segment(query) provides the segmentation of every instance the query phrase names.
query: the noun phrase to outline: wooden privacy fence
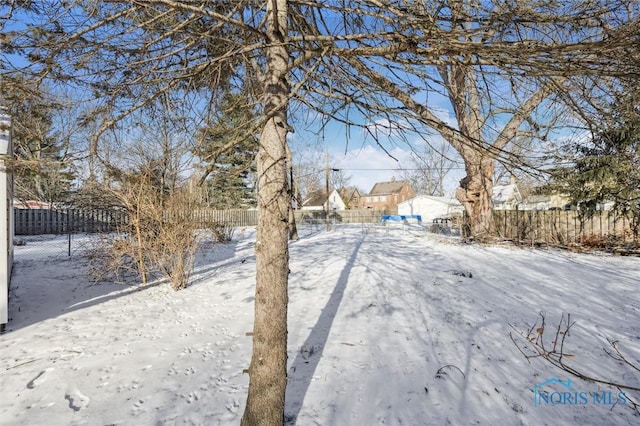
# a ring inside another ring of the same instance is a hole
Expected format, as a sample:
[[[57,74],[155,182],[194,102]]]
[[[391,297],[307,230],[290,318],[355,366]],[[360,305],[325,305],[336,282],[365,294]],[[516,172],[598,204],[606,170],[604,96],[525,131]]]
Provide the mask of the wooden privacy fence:
[[[258,210],[242,210],[238,209],[222,210],[214,210],[202,209],[190,212],[192,220],[200,224],[204,227],[214,224],[223,224],[229,226],[256,226],[258,221]],[[344,223],[371,223],[380,221],[382,212],[370,209],[362,209],[360,210],[350,210],[334,211],[329,213],[329,220],[333,222]],[[327,214],[323,211],[298,210],[294,212],[297,225],[304,225],[310,222],[324,221]],[[169,221],[172,213],[167,213],[166,216]]]
[[[87,232],[85,233],[109,232],[127,224],[128,217],[125,211],[119,210],[93,209],[14,209],[14,217],[15,235],[61,234]]]
[[[57,234],[110,232],[126,227],[129,222],[129,217],[126,211],[113,209],[14,209],[15,235]],[[163,214],[163,220],[171,220],[171,216],[175,214],[182,216],[189,215],[193,221],[204,227],[208,227],[214,224],[222,224],[226,226],[256,226],[258,219],[258,211],[237,209],[223,210],[199,209],[190,211],[172,212],[168,211]],[[334,223],[372,223],[380,221],[382,212],[370,209],[348,210],[331,212],[328,219]],[[325,213],[321,211],[295,211],[297,225],[302,225],[325,220]]]
[[[125,210],[92,209],[14,209],[15,225],[15,235],[22,235],[85,233],[110,232],[126,227],[129,222],[129,215]],[[179,212],[180,215],[190,215],[191,219],[205,227],[215,224],[223,224],[227,226],[255,226],[257,222],[257,210],[195,210],[188,212]],[[171,220],[172,212],[165,212],[164,216],[165,220]]]
[[[566,245],[572,243],[583,243],[588,240],[599,239],[610,239],[623,242],[632,241],[637,241],[637,236],[634,237],[631,221],[626,217],[619,215],[612,211],[597,211],[590,215],[586,215],[576,211],[563,211],[559,210],[545,211],[527,210],[523,211],[514,210],[510,211],[494,211],[494,216],[498,237],[524,242],[539,243],[554,245]]]
[[[197,223],[202,224],[202,226],[208,226],[211,224],[223,224],[227,226],[256,226],[258,219],[258,210],[243,210],[239,209],[219,210],[202,209],[200,210],[195,210],[191,212],[191,218]]]

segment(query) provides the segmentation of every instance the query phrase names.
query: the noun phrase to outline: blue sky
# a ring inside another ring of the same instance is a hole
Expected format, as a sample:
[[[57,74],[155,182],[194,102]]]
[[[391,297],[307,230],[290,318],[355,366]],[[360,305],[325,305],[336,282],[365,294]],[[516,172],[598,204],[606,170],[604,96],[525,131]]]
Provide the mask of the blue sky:
[[[376,182],[389,181],[394,178],[402,179],[404,169],[416,168],[411,158],[412,149],[420,151],[427,145],[427,140],[434,147],[440,146],[444,141],[441,136],[430,130],[420,134],[411,131],[405,132],[397,128],[405,124],[390,124],[387,119],[379,118],[375,122],[356,111],[345,114],[351,122],[359,123],[349,128],[343,123],[335,120],[326,123],[318,116],[308,115],[298,110],[289,116],[290,123],[295,130],[288,137],[294,156],[294,163],[320,162],[317,167],[324,173],[325,153],[328,149],[330,160],[330,168],[342,170],[346,176],[350,176],[351,185],[368,192]],[[449,109],[449,101],[434,94],[428,98],[429,106],[439,118],[452,127],[457,127],[456,121]],[[464,163],[459,159],[459,164],[449,173],[445,186],[445,192],[450,195],[458,186],[458,182],[464,175]],[[377,134],[377,141],[371,134]],[[452,149],[451,154],[458,156]]]
[[[331,122],[325,127],[324,132],[320,135],[312,131],[297,131],[290,135],[289,139],[294,155],[294,162],[319,161],[318,168],[324,171],[324,161],[326,149],[330,158],[329,163],[330,168],[343,170],[346,175],[351,177],[351,184],[367,192],[371,189],[376,182],[402,178],[402,169],[409,169],[415,167],[411,160],[411,147],[419,149],[425,145],[425,141],[417,135],[408,136],[406,140],[382,128],[379,133],[383,135],[378,141],[384,148],[377,144],[369,134],[363,129],[359,128],[348,131],[342,123]],[[450,172],[445,188],[447,193],[453,192],[458,185],[458,181],[464,176],[463,163],[460,161],[459,168]],[[440,136],[428,135],[429,140],[438,144],[443,140]]]

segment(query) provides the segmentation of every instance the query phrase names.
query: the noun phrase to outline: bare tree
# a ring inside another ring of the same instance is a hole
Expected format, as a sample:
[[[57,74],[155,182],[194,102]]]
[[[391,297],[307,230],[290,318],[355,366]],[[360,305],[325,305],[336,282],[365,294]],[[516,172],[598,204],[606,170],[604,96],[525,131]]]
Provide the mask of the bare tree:
[[[453,153],[450,145],[443,141],[437,147],[431,146],[434,144],[428,144],[420,148],[414,148],[411,153],[410,163],[408,168],[400,169],[401,174],[403,179],[409,181],[412,187],[416,193],[420,194],[436,196],[445,196],[445,190],[444,185],[448,174],[455,168],[456,164],[453,158]]]
[[[92,182],[103,197],[110,198],[117,209],[113,211],[126,214],[127,220],[118,225],[117,233],[102,236],[88,255],[90,272],[99,281],[119,279],[123,272],[132,272],[146,285],[153,273],[159,273],[169,280],[174,290],[184,289],[188,283],[198,245],[197,228],[202,225],[193,218],[190,210],[184,207],[190,203],[189,194],[179,190],[165,195],[158,187],[161,182],[157,170],[153,166],[127,172],[123,171],[119,174],[117,187]]]
[[[347,188],[351,186],[352,176],[346,173],[346,171],[342,169],[330,169],[330,187],[338,190],[342,188]]]
[[[322,157],[323,154],[319,151],[312,151],[305,156],[294,155],[293,160],[293,166],[294,180],[298,195],[298,200],[301,204],[307,196],[314,191],[324,188],[324,169]]]

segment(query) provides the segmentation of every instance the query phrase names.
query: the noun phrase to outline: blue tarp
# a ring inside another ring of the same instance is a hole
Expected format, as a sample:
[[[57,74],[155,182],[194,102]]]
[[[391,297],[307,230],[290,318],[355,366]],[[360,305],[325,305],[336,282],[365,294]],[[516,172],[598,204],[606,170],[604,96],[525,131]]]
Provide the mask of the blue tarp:
[[[416,219],[419,224],[423,223],[422,222],[421,215],[384,215],[380,218],[383,222],[388,221],[403,222],[407,220],[408,219]]]

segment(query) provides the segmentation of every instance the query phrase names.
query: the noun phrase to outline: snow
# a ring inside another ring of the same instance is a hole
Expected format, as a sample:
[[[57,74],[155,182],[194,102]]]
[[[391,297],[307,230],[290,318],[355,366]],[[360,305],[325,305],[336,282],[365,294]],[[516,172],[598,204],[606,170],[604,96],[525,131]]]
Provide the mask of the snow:
[[[565,251],[461,244],[457,240],[429,234],[418,227],[376,228],[343,225],[328,231],[302,227],[300,240],[291,244],[289,327],[289,381],[286,408],[286,423],[304,425],[470,425],[639,424],[640,420],[628,403],[615,405],[589,404],[533,406],[533,387],[551,379],[571,383],[577,390],[618,393],[616,389],[579,380],[537,358],[527,362],[508,336],[514,329],[526,331],[545,313],[550,329],[568,312],[576,323],[567,339],[565,351],[576,355],[573,366],[594,376],[640,386],[640,373],[606,355],[607,339],[616,340],[628,358],[640,364],[640,259],[596,254],[579,254]],[[233,243],[209,244],[200,251],[191,286],[177,293],[161,280],[146,286],[94,282],[87,275],[87,260],[81,255],[91,236],[74,237],[70,257],[67,238],[49,237],[27,238],[27,245],[14,248],[16,261],[11,291],[10,322],[0,340],[0,424],[5,425],[184,425],[231,425],[240,423],[247,391],[251,343],[255,270],[255,228],[237,229]],[[637,401],[640,395],[628,392]]]

